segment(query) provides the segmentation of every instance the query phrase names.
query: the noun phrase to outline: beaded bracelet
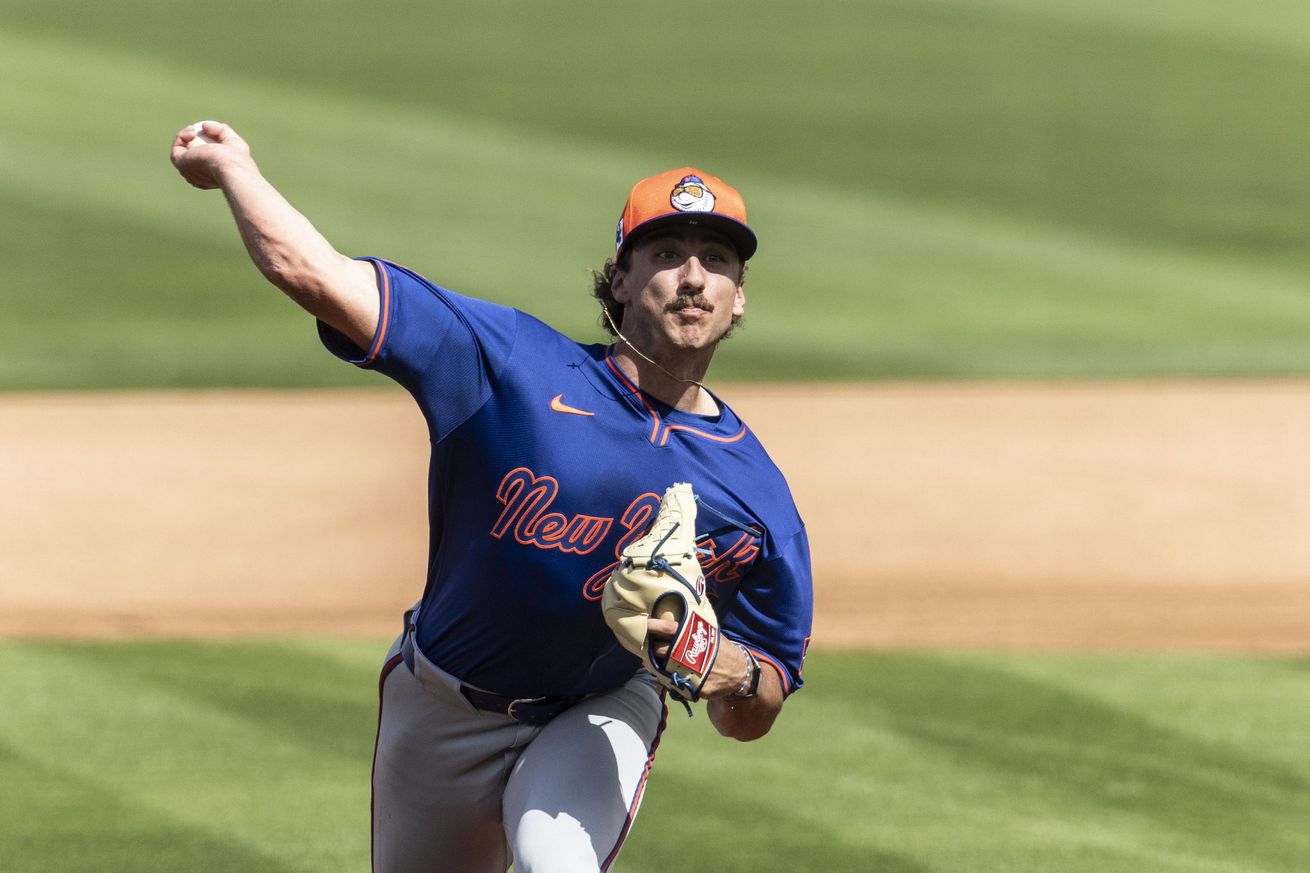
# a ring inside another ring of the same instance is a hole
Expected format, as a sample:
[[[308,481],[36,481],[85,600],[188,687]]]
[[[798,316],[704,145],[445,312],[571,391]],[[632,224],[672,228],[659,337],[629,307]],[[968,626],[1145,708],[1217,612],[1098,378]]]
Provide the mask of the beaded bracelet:
[[[760,666],[753,652],[739,643],[734,642],[747,658],[747,671],[742,681],[731,696],[738,698],[753,698],[757,695],[760,672]]]

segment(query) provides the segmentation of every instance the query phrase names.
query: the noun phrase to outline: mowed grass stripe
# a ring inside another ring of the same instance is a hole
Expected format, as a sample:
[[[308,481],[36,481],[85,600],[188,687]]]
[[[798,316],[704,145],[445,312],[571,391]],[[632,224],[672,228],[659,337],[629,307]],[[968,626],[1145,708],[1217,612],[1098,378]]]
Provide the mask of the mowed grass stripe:
[[[1231,375],[1296,372],[1308,362],[1304,339],[1310,320],[1310,301],[1293,271],[1241,258],[1128,243],[1067,228],[1026,223],[980,208],[951,208],[881,196],[866,196],[780,184],[762,185],[763,214],[788,214],[803,219],[777,239],[775,252],[758,257],[778,292],[763,301],[746,343],[760,337],[771,353],[801,358],[807,353],[853,375],[1005,376],[1170,375]],[[840,279],[823,278],[825,294],[813,293],[815,253]],[[1268,305],[1253,308],[1250,294]]]
[[[1194,740],[1186,726],[1138,715],[1145,699],[1129,707],[1094,700],[1070,684],[1053,686],[997,666],[948,656],[933,671],[888,670],[888,682],[875,686],[875,696],[895,727],[930,754],[956,758],[961,768],[984,771],[990,785],[1010,784],[1034,816],[1044,818],[1043,809],[1075,810],[1094,823],[1149,824],[1159,840],[1181,847],[1207,846],[1202,855],[1277,864],[1302,855],[1310,846],[1303,832],[1279,820],[1289,807],[1310,813],[1304,767],[1299,773],[1263,759],[1258,751]],[[1292,720],[1295,711],[1287,709],[1281,715]]]
[[[941,869],[1234,870],[1293,869],[1308,847],[1295,820],[1306,813],[1306,746],[1294,744],[1308,693],[1303,677],[1264,662],[1202,658],[890,654],[819,661],[812,665],[805,723],[786,719],[777,729],[789,744],[786,763],[769,762],[778,784],[792,785],[790,798],[806,829],[827,829],[834,817],[846,824],[845,839],[883,848]],[[1194,737],[1193,730],[1213,731],[1214,723],[1268,729],[1251,750]],[[1113,703],[1075,690],[1084,675],[1117,682],[1125,693]],[[1207,722],[1189,712],[1202,702],[1242,696],[1247,704]],[[1153,698],[1155,682],[1164,682],[1176,699],[1161,707]],[[1291,764],[1283,759],[1282,729],[1292,729]],[[747,804],[755,796],[744,780],[735,793]],[[1025,676],[1029,663],[1046,675],[1040,682]],[[818,771],[829,775],[822,783],[806,776]],[[1244,682],[1268,678],[1268,684],[1247,687]]]
[[[196,112],[239,121],[271,176],[344,250],[382,252],[456,288],[527,308],[580,337],[599,338],[582,268],[605,257],[619,192],[649,167],[705,158],[748,191],[764,245],[750,280],[749,328],[716,368],[716,378],[1304,374],[1310,367],[1301,339],[1310,323],[1298,220],[1310,195],[1295,183],[1302,142],[1257,103],[1296,91],[1307,73],[1295,46],[1222,44],[1222,16],[1210,5],[1179,35],[1160,30],[1161,4],[1106,12],[1072,1],[1046,11],[1014,3],[829,7],[800,21],[778,6],[780,33],[712,63],[741,86],[691,138],[670,119],[684,75],[700,83],[702,102],[728,86],[703,71],[667,70],[664,97],[630,113],[594,112],[607,126],[564,119],[597,83],[585,73],[605,54],[536,68],[570,99],[534,106],[501,86],[495,77],[525,73],[472,66],[490,79],[436,89],[441,68],[479,50],[477,41],[424,56],[430,72],[414,76],[414,58],[400,50],[355,85],[334,90],[355,58],[321,37],[352,18],[325,11],[300,29],[280,66],[236,62],[260,43],[234,39],[227,65],[177,65],[156,5],[140,3],[129,43],[111,39],[115,22],[48,32],[39,24],[54,7],[20,5],[5,13],[17,25],[0,38],[0,70],[14,86],[0,102],[0,154],[22,170],[0,182],[0,252],[30,280],[16,297],[58,301],[58,307],[0,301],[0,336],[17,354],[0,368],[0,387],[356,383],[367,377],[325,361],[304,321],[247,266],[218,196],[185,190],[165,164],[165,139]],[[546,49],[556,23],[522,41],[515,29],[535,22],[530,14],[522,22],[499,21],[497,52],[511,45],[525,66]],[[441,43],[446,37],[414,25],[395,40]],[[440,33],[476,30],[481,12],[472,11]],[[76,323],[94,317],[106,340],[89,340]],[[616,24],[598,7],[579,9],[583,21]],[[501,100],[466,101],[478,88],[500,88]]]
[[[1262,194],[1268,205],[1308,194],[1294,173],[1305,136],[1268,113],[1304,87],[1304,49],[1293,36],[1271,37],[1305,15],[1279,3],[1249,14],[1207,2],[1192,12],[1173,0],[1104,4],[1075,0],[1053,2],[821,2],[802,8],[784,2],[704,4],[674,0],[634,38],[627,16],[600,0],[581,0],[563,17],[550,8],[495,1],[454,11],[389,7],[373,11],[368,23],[379,44],[361,38],[360,22],[343,3],[318,3],[311,18],[300,4],[239,3],[187,43],[171,38],[176,21],[156,0],[132,0],[110,11],[92,7],[70,22],[63,11],[85,3],[19,0],[3,15],[17,33],[56,34],[79,46],[122,47],[188,70],[209,43],[223,46],[228,63],[297,89],[341,93],[418,112],[493,119],[522,130],[557,133],[618,147],[694,148],[710,157],[794,177],[966,202],[982,200],[1131,238],[1178,235],[1183,227],[1234,232],[1245,220],[1269,221],[1274,210],[1247,217],[1222,206]],[[682,24],[695,17],[702,33],[733,32],[739,37],[706,51]],[[1283,230],[1296,234],[1295,210],[1277,210]],[[276,43],[243,35],[295,34]]]
[[[551,315],[570,308],[581,331],[599,337],[586,296],[585,266],[601,262],[609,244],[614,206],[594,177],[603,171],[603,151],[523,137],[522,132],[450,118],[418,118],[368,104],[232,78],[219,86],[178,90],[174,71],[122,53],[84,51],[52,41],[27,42],[0,34],[0,69],[26,93],[60,94],[69,112],[30,114],[25,104],[5,115],[0,143],[23,173],[0,182],[0,217],[13,225],[3,244],[25,275],[24,292],[0,302],[0,326],[13,352],[0,366],[0,385],[33,386],[156,384],[359,384],[361,375],[330,363],[314,339],[312,324],[259,278],[246,259],[219,194],[190,191],[167,164],[166,143],[177,125],[202,109],[220,116],[223,105],[241,105],[240,117],[270,173],[344,250],[382,253],[402,262],[435,261],[429,269],[449,284]],[[594,239],[567,233],[572,256],[548,259],[531,245],[540,227],[551,227],[588,208],[578,197],[605,199],[604,218],[593,226]],[[541,293],[553,277],[521,268],[518,281],[497,272],[512,239],[521,239],[538,265],[550,260],[568,295]],[[538,197],[534,174],[547,164],[563,168],[557,193]],[[357,170],[385,142],[389,160],[378,173]],[[610,172],[610,191],[622,190],[637,170],[633,164]],[[89,129],[110,131],[90,150],[84,133]],[[104,87],[88,89],[89,68],[94,67]],[[473,275],[516,293],[473,285]],[[56,257],[35,258],[59,239]]]
[[[818,653],[807,666],[808,685],[768,737],[755,744],[728,743],[715,735],[701,712],[692,720],[673,712],[641,817],[622,859],[625,871],[663,870],[669,838],[705,846],[724,871],[812,869],[918,871],[1199,871],[1218,873],[1299,871],[1310,847],[1303,825],[1310,812],[1310,752],[1303,715],[1310,701],[1310,661],[1191,655],[1073,655],[966,652]],[[367,788],[376,673],[385,643],[312,639],[239,643],[7,643],[0,647],[0,693],[13,704],[0,713],[0,776],[20,789],[6,797],[25,870],[59,868],[59,810],[87,816],[86,829],[122,847],[135,838],[182,841],[186,858],[212,851],[229,867],[246,853],[268,869],[358,870],[367,854]]]
[[[168,873],[179,871],[257,870],[284,873],[305,869],[245,846],[240,840],[202,826],[193,826],[174,820],[167,810],[136,804],[98,782],[79,778],[60,768],[38,764],[5,743],[0,743],[0,769],[6,789],[0,795],[0,836],[6,873],[46,873],[53,870],[149,871]],[[203,793],[204,786],[193,782],[192,788]],[[77,749],[68,749],[67,756],[76,757]]]
[[[953,8],[994,11],[1005,14],[1044,17],[1077,25],[1097,25],[1105,29],[1132,33],[1145,31],[1173,41],[1197,41],[1207,45],[1225,47],[1237,46],[1289,57],[1301,57],[1310,51],[1310,10],[1298,0],[1267,0],[1237,16],[1227,0],[1118,0],[1050,2],[1046,0],[930,0],[932,4]]]
[[[371,670],[352,674],[337,664],[317,662],[302,683],[294,676],[308,667],[293,644],[222,646],[159,643],[146,646],[7,646],[0,650],[0,680],[7,705],[0,717],[0,742],[21,752],[24,769],[54,773],[75,797],[89,790],[114,802],[86,821],[87,830],[117,830],[120,814],[159,834],[190,833],[200,845],[231,843],[233,850],[213,862],[212,869],[231,869],[221,860],[243,852],[289,869],[318,870],[326,863],[356,869],[367,864],[368,755],[375,725],[376,701],[368,697]],[[24,816],[25,828],[41,830]]]

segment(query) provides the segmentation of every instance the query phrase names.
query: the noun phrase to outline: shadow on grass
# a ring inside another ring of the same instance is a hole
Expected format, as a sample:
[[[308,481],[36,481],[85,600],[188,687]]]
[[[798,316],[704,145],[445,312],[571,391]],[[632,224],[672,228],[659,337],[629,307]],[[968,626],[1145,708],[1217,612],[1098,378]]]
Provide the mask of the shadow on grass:
[[[6,787],[0,794],[0,843],[5,873],[41,873],[82,870],[174,873],[178,871],[266,871],[270,873],[291,873],[299,868],[287,866],[276,859],[206,830],[174,820],[165,812],[146,808],[68,773],[28,759],[6,744],[0,744],[0,782]]]
[[[1248,863],[1296,864],[1310,853],[1304,822],[1310,821],[1310,784],[1300,775],[1234,747],[1203,742],[1097,700],[959,657],[895,653],[875,656],[872,671],[866,658],[858,678],[869,718],[968,767],[991,769],[996,785],[1009,785],[1016,796],[1049,800],[1053,811],[1075,816],[1089,805],[1152,821],[1161,828],[1183,835],[1198,854],[1217,853]],[[1143,706],[1149,706],[1150,687],[1143,687]]]
[[[1281,667],[1289,671],[1310,674],[1310,658],[1283,658],[1271,661],[1271,663],[1276,663]]]
[[[667,848],[672,838],[680,845],[697,846],[697,869],[715,870],[719,873],[758,873],[762,871],[823,871],[829,873],[930,873],[935,869],[905,855],[876,850],[864,843],[855,843],[848,838],[849,822],[836,819],[829,827],[816,827],[812,819],[796,814],[792,805],[779,799],[783,786],[769,786],[761,800],[749,800],[753,787],[748,783],[710,786],[687,771],[661,771],[657,760],[648,799],[620,859],[619,869],[633,873],[661,873],[668,868]]]
[[[98,670],[111,670],[258,725],[272,737],[291,741],[311,751],[353,761],[369,760],[376,731],[377,684],[384,648],[380,646],[376,666],[349,667],[333,660],[322,660],[292,644],[273,642],[244,642],[240,644],[150,641],[108,644],[59,644],[59,657],[84,662]]]

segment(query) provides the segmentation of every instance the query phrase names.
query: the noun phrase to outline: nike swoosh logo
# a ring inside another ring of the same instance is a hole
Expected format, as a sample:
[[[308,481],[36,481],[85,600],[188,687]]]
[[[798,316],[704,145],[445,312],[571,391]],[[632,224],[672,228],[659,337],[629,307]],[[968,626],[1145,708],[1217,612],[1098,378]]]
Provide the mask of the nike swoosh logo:
[[[555,412],[586,416],[594,416],[593,412],[581,410],[567,405],[562,402],[562,393],[553,398],[550,403],[550,409]]]

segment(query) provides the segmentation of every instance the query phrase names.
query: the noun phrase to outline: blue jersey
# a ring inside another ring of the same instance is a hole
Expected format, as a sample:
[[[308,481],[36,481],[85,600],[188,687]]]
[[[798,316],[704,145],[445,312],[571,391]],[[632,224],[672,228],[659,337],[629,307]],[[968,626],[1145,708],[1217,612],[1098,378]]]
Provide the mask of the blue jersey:
[[[667,486],[689,481],[702,502],[697,534],[713,534],[700,561],[724,632],[778,668],[786,694],[801,686],[801,668],[811,628],[812,596],[807,536],[784,479],[749,428],[720,400],[718,416],[680,412],[641,392],[625,377],[604,345],[580,345],[522,311],[455,294],[396,264],[371,259],[377,270],[381,307],[375,340],[366,352],[320,322],[323,343],[337,356],[392,377],[414,396],[429,426],[432,448],[429,481],[430,553],[415,641],[436,665],[478,687],[513,696],[582,694],[614,688],[630,677],[640,662],[619,646],[603,618],[599,596],[621,550],[645,532]]]

